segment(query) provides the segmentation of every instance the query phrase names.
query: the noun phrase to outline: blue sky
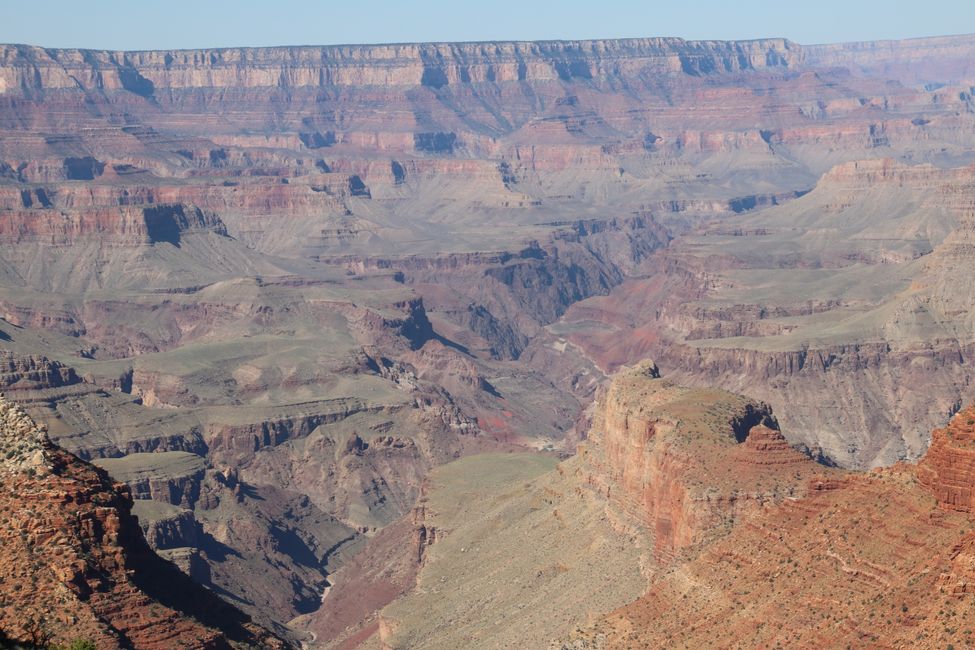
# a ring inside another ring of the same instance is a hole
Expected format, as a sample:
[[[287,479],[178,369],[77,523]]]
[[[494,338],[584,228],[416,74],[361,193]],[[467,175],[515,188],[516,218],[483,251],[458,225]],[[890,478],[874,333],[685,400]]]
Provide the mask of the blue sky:
[[[966,33],[975,33],[975,0],[773,0],[669,0],[665,1],[603,0],[346,0],[342,2],[303,0],[0,0],[0,42],[105,49],[157,49],[237,46],[438,41],[567,39],[651,36],[678,36],[691,39],[743,39],[782,35],[803,44]]]

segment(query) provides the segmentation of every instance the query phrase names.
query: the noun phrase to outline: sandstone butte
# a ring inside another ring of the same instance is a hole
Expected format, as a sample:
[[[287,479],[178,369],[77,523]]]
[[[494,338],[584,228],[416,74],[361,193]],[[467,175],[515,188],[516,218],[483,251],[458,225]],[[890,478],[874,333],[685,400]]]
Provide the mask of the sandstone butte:
[[[975,519],[971,518],[975,501],[975,404],[958,412],[946,427],[933,432],[930,449],[920,461],[862,473],[820,466],[788,447],[760,411],[742,410],[731,420],[744,426],[726,433],[724,447],[702,443],[698,415],[676,420],[673,390],[685,391],[696,409],[715,413],[715,400],[706,392],[656,385],[664,380],[647,378],[647,368],[623,371],[610,388],[593,431],[589,466],[602,469],[585,477],[649,527],[656,563],[644,596],[569,635],[562,648],[672,648],[969,647],[975,643]],[[681,423],[684,441],[672,431]],[[733,484],[732,498],[722,498]]]
[[[291,646],[250,621],[248,617],[197,584],[152,552],[146,543],[132,510],[132,500],[127,487],[111,480],[106,473],[54,445],[20,408],[0,396],[0,546],[3,556],[0,566],[0,644],[17,643],[39,647],[87,639],[100,649],[131,647],[164,650],[172,648],[286,648]]]

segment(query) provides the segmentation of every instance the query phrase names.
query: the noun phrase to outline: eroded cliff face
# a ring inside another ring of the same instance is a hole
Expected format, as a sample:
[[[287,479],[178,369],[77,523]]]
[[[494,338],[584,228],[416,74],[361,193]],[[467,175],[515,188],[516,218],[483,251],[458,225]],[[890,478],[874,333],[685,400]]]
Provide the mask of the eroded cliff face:
[[[105,648],[166,648],[177,642],[191,647],[212,648],[237,646],[288,647],[286,643],[253,624],[243,614],[196,585],[150,551],[131,512],[132,501],[127,490],[99,470],[55,446],[21,409],[0,397],[0,480],[3,484],[4,548],[3,583],[0,629],[8,640],[44,645],[86,638]]]
[[[163,52],[106,52],[71,50],[52,50],[26,46],[4,46],[0,54],[0,64],[7,68],[3,77],[6,90],[76,89],[124,90],[147,97],[156,89],[219,88],[357,86],[424,85],[436,88],[447,85],[487,82],[568,80],[572,77],[602,79],[648,68],[657,73],[676,72],[699,74],[793,66],[800,61],[801,48],[781,38],[739,42],[715,41],[686,41],[675,37],[622,40],[429,44],[194,50]]]
[[[654,558],[660,564],[671,560],[682,550],[724,533],[733,525],[769,504],[804,495],[809,476],[822,470],[807,457],[787,445],[768,406],[724,391],[685,388],[661,378],[655,363],[644,362],[634,367],[622,369],[597,401],[588,440],[580,448],[587,470],[585,482],[653,532]]]
[[[954,416],[948,426],[933,432],[931,444],[918,469],[918,481],[933,492],[938,501],[944,508],[964,512],[971,512],[975,504],[975,444],[975,407],[970,406]]]
[[[80,381],[73,369],[60,363],[41,356],[32,356],[18,355],[8,351],[3,351],[0,355],[0,386],[7,391],[16,391],[40,387],[60,387],[74,384]]]
[[[671,571],[652,576],[646,596],[604,617],[599,622],[569,636],[562,648],[606,648],[671,646],[738,645],[811,647],[849,643],[888,647],[964,645],[968,631],[951,621],[973,607],[971,509],[973,482],[970,442],[975,409],[968,407],[955,416],[948,427],[934,432],[932,445],[920,463],[861,473],[834,471],[810,480],[803,495],[754,513],[747,521]]]

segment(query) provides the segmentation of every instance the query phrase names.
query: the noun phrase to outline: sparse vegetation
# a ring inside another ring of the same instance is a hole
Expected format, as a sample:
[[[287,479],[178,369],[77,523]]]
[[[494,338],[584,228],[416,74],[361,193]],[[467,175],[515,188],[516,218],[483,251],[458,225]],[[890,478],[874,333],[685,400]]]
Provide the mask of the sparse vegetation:
[[[48,646],[49,650],[99,650],[93,641],[86,639],[79,638],[71,641],[66,645],[57,645],[57,644]]]

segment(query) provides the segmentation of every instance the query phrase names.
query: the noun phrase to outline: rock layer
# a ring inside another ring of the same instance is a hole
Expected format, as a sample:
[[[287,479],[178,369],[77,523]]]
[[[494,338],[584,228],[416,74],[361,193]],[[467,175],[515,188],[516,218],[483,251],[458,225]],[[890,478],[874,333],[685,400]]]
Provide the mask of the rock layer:
[[[5,400],[0,401],[1,480],[4,484],[4,566],[0,632],[9,640],[43,645],[87,639],[104,648],[166,648],[177,642],[187,647],[210,648],[238,646],[287,647],[285,643],[250,622],[243,614],[193,583],[150,551],[131,512],[132,499],[121,485],[112,483],[105,473],[53,445],[22,410]]]
[[[650,261],[648,277],[627,281],[608,296],[588,299],[571,307],[550,333],[566,339],[608,372],[634,356],[653,355],[670,376],[684,383],[746,392],[769,402],[779,413],[793,442],[803,444],[842,466],[868,467],[921,457],[931,429],[944,424],[960,403],[972,400],[972,375],[966,360],[973,347],[970,318],[971,291],[965,270],[972,254],[973,167],[943,169],[929,165],[904,165],[889,159],[838,164],[822,177],[815,189],[787,205],[770,207],[727,224],[713,223],[684,235]]]
[[[656,364],[646,362],[618,373],[603,396],[598,399],[588,440],[580,449],[589,470],[587,482],[654,533],[655,558],[659,563],[672,559],[678,552],[724,531],[765,504],[803,495],[807,478],[818,469],[807,457],[788,447],[768,406],[732,394],[713,390],[683,388],[660,377]]]
[[[970,406],[954,416],[947,427],[933,432],[931,445],[919,467],[918,474],[919,481],[933,492],[938,501],[944,508],[970,513],[975,505],[975,407]]]

